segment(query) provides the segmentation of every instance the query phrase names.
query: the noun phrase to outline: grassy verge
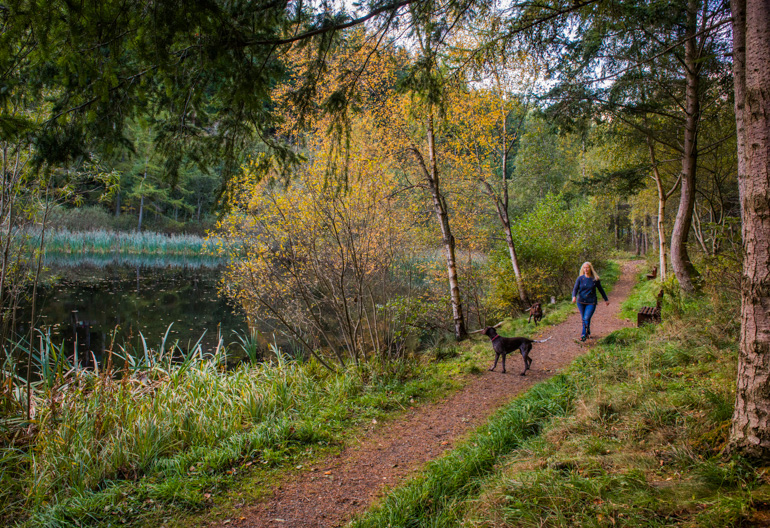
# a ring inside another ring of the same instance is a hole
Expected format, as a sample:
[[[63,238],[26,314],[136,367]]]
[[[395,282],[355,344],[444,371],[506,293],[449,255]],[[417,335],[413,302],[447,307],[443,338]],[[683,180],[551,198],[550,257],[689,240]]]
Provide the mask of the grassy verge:
[[[210,505],[212,496],[227,489],[247,467],[288,467],[300,458],[309,458],[340,443],[345,431],[362,422],[405,408],[414,400],[429,399],[452,388],[451,369],[409,360],[332,373],[312,363],[279,360],[271,364],[244,364],[233,371],[222,371],[223,357],[191,359],[182,364],[174,364],[168,359],[148,360],[120,373],[75,371],[65,375],[52,359],[46,360],[47,370],[34,402],[35,417],[27,430],[16,429],[15,438],[6,438],[0,459],[2,520],[25,526],[107,526],[119,521],[139,524],[144,520],[173,518],[176,512],[202,509]]]
[[[561,376],[540,384],[498,413],[463,445],[445,457],[430,464],[422,475],[395,490],[376,508],[352,523],[357,528],[381,526],[547,527],[600,526],[744,526],[759,523],[770,502],[770,482],[766,470],[750,466],[746,461],[723,455],[732,409],[737,349],[736,324],[725,299],[705,298],[684,300],[667,295],[663,326],[615,331]],[[661,284],[648,281],[639,285],[627,304],[629,311],[636,303],[652,304]]]
[[[496,413],[487,425],[479,429],[473,437],[447,455],[428,464],[423,474],[391,493],[380,507],[351,524],[355,528],[391,526],[396,527],[441,526],[454,525],[458,520],[458,505],[468,498],[477,496],[480,492],[484,477],[494,470],[500,456],[509,453],[541,430],[542,424],[554,416],[564,414],[571,404],[573,390],[568,379],[563,376],[557,376],[533,389],[500,412]]]

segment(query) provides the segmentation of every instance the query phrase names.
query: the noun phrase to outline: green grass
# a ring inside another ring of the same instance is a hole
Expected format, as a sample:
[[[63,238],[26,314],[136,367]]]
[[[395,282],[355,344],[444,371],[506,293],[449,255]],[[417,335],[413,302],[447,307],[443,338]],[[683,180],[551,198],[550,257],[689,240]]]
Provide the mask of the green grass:
[[[704,526],[719,527],[751,525],[755,510],[766,511],[770,497],[770,483],[766,471],[724,454],[732,408],[737,351],[736,327],[730,315],[735,306],[716,305],[705,296],[683,300],[675,296],[665,308],[663,326],[623,330],[609,335],[560,376],[538,385],[503,409],[456,450],[428,465],[420,475],[394,490],[380,504],[351,524],[355,527],[451,527]],[[645,281],[636,288],[626,309],[633,310],[634,303],[651,303],[660,286]]]
[[[0,420],[1,447],[0,452],[0,521],[26,526],[110,526],[117,518],[139,524],[177,517],[211,507],[211,495],[221,495],[242,479],[260,475],[252,496],[270,484],[273,475],[341,446],[356,426],[397,413],[417,402],[433,399],[460,385],[454,377],[478,370],[473,357],[462,350],[452,362],[423,362],[415,358],[385,363],[375,362],[333,373],[312,362],[289,361],[276,352],[269,363],[248,362],[226,372],[226,349],[206,358],[198,346],[180,363],[177,350],[164,341],[157,347],[146,346],[136,359],[126,353],[127,368],[117,372],[75,369],[50,339],[44,339],[44,353],[35,357],[39,379],[35,382],[33,422],[19,427],[25,403],[22,378],[14,379],[17,413],[6,413]],[[13,364],[4,365],[4,373],[17,371]],[[251,347],[250,338],[245,335],[241,347]]]
[[[312,362],[281,361],[243,364],[232,371],[223,371],[223,355],[206,358],[199,351],[180,364],[172,361],[172,348],[164,344],[146,350],[124,373],[74,371],[48,341],[45,354],[38,359],[43,380],[37,388],[32,436],[5,443],[0,458],[0,502],[6,523],[12,520],[21,526],[110,526],[120,519],[139,526],[173,521],[187,526],[196,518],[221,518],[236,509],[242,501],[257,499],[287,472],[341,447],[362,424],[394,416],[413,404],[443,396],[488,365],[488,343],[480,339],[458,344],[439,339],[421,359],[382,364],[375,363],[333,374]],[[406,505],[430,496],[429,506],[404,506],[411,514],[438,523],[460,520],[456,506],[483,493],[485,480],[499,468],[501,457],[537,438],[553,418],[573,409],[581,384],[569,377],[556,377],[500,413],[475,440],[449,457],[435,462],[437,475],[399,501]],[[545,323],[556,324],[575,308],[566,302],[546,309]],[[524,316],[503,325],[503,330],[534,332]],[[714,389],[712,399],[719,403],[716,417],[728,413],[722,393]],[[609,289],[614,280],[611,270],[603,270],[603,280]],[[604,444],[594,443],[592,452],[601,453]],[[251,346],[245,335],[241,347]]]
[[[519,447],[529,438],[538,434],[544,424],[554,416],[563,415],[571,405],[571,394],[570,381],[563,376],[557,376],[533,389],[493,416],[488,425],[481,427],[470,440],[443,457],[429,464],[422,475],[391,493],[379,507],[351,524],[356,528],[390,526],[408,527],[453,525],[459,521],[457,506],[470,497],[474,497],[480,492],[484,477],[494,470],[499,457]]]
[[[164,344],[129,363],[124,372],[92,372],[73,369],[59,349],[48,342],[44,356],[37,359],[41,379],[36,385],[31,437],[5,428],[3,447],[0,451],[0,501],[5,522],[25,520],[27,526],[109,525],[116,515],[133,517],[148,504],[170,509],[197,509],[207,505],[207,495],[228,487],[239,468],[251,466],[284,466],[299,456],[306,456],[340,443],[346,431],[357,424],[406,407],[411,401],[424,399],[449,390],[453,383],[437,365],[408,360],[382,365],[376,363],[331,374],[317,364],[283,360],[279,353],[272,363],[245,363],[231,371],[224,371],[224,350],[207,359],[199,348],[182,363],[172,359],[174,350]],[[23,379],[14,384],[22,391]]]

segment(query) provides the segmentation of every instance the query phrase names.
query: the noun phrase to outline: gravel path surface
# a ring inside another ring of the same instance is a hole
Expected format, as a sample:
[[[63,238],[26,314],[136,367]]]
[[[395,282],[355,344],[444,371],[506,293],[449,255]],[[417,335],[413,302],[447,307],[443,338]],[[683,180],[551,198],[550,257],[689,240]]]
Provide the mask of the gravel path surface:
[[[550,341],[534,345],[532,353],[533,365],[526,377],[520,376],[521,358],[519,354],[508,356],[508,372],[503,374],[498,370],[474,377],[466,387],[444,400],[415,408],[399,419],[371,427],[365,436],[339,454],[314,466],[291,474],[265,502],[244,507],[237,518],[218,526],[246,528],[289,527],[293,528],[340,527],[355,514],[366,510],[374,501],[429,461],[438,457],[474,429],[484,423],[495,410],[535,384],[552,376],[585,351],[593,339],[584,344],[579,342],[581,325],[577,309],[565,322],[549,329],[539,338],[551,336]],[[614,330],[634,324],[630,321],[619,319],[620,304],[630,292],[639,262],[624,262],[620,279],[610,295],[610,306],[600,303],[592,320],[593,338],[599,338]],[[490,367],[494,358],[490,347]]]

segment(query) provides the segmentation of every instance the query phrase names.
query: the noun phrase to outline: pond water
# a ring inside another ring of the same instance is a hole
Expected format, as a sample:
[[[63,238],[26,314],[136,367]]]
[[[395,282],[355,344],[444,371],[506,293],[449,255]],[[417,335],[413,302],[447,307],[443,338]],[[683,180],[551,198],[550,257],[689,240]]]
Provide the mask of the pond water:
[[[170,258],[114,255],[80,256],[48,254],[46,258],[46,271],[38,295],[38,327],[50,328],[54,344],[65,343],[66,350],[73,350],[76,335],[80,352],[91,350],[99,360],[111,343],[142,351],[142,335],[149,347],[157,349],[170,326],[167,343],[177,342],[185,351],[201,339],[204,351],[212,351],[217,345],[220,333],[226,345],[236,341],[235,332],[243,334],[247,328],[245,317],[239,309],[217,292],[222,270],[221,262],[211,258]]]

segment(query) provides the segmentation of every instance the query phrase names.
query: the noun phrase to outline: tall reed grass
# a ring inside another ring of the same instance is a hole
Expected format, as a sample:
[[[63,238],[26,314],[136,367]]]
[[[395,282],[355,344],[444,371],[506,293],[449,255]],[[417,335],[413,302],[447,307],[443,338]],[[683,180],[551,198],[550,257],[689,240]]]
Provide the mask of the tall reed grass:
[[[410,398],[431,393],[426,382],[413,376],[414,366],[407,362],[378,367],[374,365],[332,373],[312,362],[290,361],[275,347],[269,362],[256,363],[257,355],[230,371],[225,368],[228,351],[222,342],[213,354],[204,354],[199,343],[186,356],[166,338],[155,348],[145,343],[142,353],[130,355],[119,349],[115,354],[126,366],[115,372],[108,363],[95,370],[84,370],[46,335],[41,335],[33,356],[40,379],[34,383],[32,422],[14,436],[6,419],[0,457],[0,522],[24,521],[26,526],[77,526],[105,524],[130,517],[137,502],[149,500],[195,507],[205,503],[205,492],[240,464],[272,465],[287,462],[300,451],[324,448],[338,439],[355,422],[407,404]],[[14,373],[17,366],[7,363],[4,369],[15,388],[18,409],[25,409],[24,380]],[[245,336],[236,347],[251,347],[252,336]],[[26,344],[19,344],[15,356],[24,355]],[[125,500],[128,492],[134,500]]]
[[[223,259],[218,256],[190,254],[149,254],[127,253],[64,253],[52,251],[48,251],[45,256],[44,261],[45,266],[54,266],[58,268],[80,268],[84,266],[99,269],[111,266],[122,266],[132,268],[184,268],[188,269],[217,268],[223,266]]]
[[[53,229],[46,233],[45,252],[85,254],[91,253],[102,254],[114,253],[123,254],[191,255],[201,255],[208,252],[213,243],[204,238],[193,235],[168,235],[148,231],[138,232],[120,232],[104,230],[99,230],[75,232],[65,229]],[[32,239],[39,239],[39,232],[33,234]]]

